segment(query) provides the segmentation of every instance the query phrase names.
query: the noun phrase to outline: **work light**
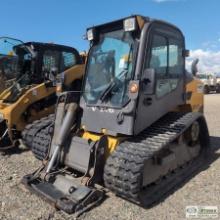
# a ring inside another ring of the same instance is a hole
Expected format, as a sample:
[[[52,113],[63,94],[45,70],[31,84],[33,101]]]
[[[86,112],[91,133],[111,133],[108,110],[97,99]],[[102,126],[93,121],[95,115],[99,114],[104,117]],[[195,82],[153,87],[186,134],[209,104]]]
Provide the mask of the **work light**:
[[[87,32],[87,39],[90,41],[94,40],[94,29],[89,29]]]
[[[136,30],[137,26],[136,20],[133,16],[133,18],[129,18],[124,20],[124,30],[127,31],[132,31]]]

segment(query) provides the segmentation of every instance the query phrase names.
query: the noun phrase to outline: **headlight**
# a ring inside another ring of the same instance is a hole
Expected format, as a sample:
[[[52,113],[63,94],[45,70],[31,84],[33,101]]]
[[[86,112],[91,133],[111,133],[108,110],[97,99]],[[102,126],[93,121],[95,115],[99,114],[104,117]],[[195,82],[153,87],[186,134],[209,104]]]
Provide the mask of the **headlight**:
[[[124,20],[124,30],[127,31],[135,31],[137,28],[137,23],[135,18],[133,17],[134,18],[129,18]]]

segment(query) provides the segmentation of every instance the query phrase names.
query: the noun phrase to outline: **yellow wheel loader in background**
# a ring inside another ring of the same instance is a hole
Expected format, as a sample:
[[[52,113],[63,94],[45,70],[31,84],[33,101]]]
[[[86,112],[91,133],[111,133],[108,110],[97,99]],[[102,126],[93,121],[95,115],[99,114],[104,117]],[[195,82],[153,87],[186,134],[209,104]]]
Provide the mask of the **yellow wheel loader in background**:
[[[56,93],[56,84],[59,79],[64,79],[65,91],[73,87],[77,90],[80,90],[81,81],[84,71],[84,62],[78,51],[71,47],[56,44],[32,42],[14,44],[14,39],[8,38],[4,38],[1,48],[4,48],[4,44],[8,44],[12,45],[10,53],[5,59],[14,59],[14,66],[10,74],[6,71],[6,63],[3,61],[3,73],[6,77],[8,79],[12,78],[14,82],[11,86],[5,89],[0,95],[0,150],[7,149],[19,145],[19,141],[21,138],[21,133],[25,127],[25,126],[34,121],[53,113],[57,98]],[[79,94],[75,94],[76,101],[79,97]],[[10,64],[7,64],[7,68],[12,68]],[[30,148],[32,142],[28,142]]]
[[[22,181],[30,190],[52,202],[56,208],[63,210],[68,213],[75,213],[79,214],[97,205],[104,197],[104,191],[100,186],[104,186],[119,196],[146,207],[157,201],[201,166],[208,153],[209,145],[209,134],[206,121],[203,115],[203,93],[197,89],[201,86],[201,82],[185,72],[185,58],[187,54],[184,37],[181,31],[175,26],[163,21],[140,16],[129,17],[87,29],[87,37],[91,44],[87,60],[82,92],[79,105],[71,100],[72,92],[62,93],[59,98],[56,112],[54,132],[47,159],[41,167],[32,174],[24,176]],[[199,103],[194,103],[195,94],[201,98]]]

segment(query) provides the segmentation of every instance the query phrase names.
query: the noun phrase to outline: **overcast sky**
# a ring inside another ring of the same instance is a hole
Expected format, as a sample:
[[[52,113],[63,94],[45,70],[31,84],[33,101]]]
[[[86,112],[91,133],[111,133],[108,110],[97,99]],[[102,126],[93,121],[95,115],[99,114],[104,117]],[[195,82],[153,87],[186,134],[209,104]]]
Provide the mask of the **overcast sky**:
[[[106,22],[133,14],[138,14],[166,20],[180,27],[186,36],[186,44],[188,48],[192,50],[191,54],[193,58],[200,58],[200,72],[208,71],[213,72],[220,72],[220,0],[18,0],[7,0],[1,1],[0,14],[0,36],[4,35],[18,38],[24,41],[38,41],[60,43],[76,47],[79,51],[88,49],[88,42],[81,38],[85,32],[86,28],[95,25]]]

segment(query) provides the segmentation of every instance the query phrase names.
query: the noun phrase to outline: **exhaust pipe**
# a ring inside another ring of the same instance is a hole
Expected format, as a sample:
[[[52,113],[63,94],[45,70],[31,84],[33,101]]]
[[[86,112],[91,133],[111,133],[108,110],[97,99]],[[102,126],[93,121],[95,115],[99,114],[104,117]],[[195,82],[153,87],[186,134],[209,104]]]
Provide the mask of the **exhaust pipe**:
[[[196,59],[192,62],[191,69],[191,71],[194,76],[196,76],[198,72],[198,67],[197,66],[199,62],[199,59],[198,58]]]
[[[68,108],[67,111],[67,112],[63,120],[60,131],[55,134],[58,134],[53,137],[55,138],[54,142],[52,142],[54,146],[52,149],[54,149],[54,151],[50,160],[49,161],[46,171],[47,174],[50,173],[51,169],[52,169],[60,151],[62,146],[64,143],[69,134],[74,120],[76,115],[76,111],[78,106],[76,103],[71,103]]]

